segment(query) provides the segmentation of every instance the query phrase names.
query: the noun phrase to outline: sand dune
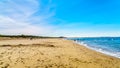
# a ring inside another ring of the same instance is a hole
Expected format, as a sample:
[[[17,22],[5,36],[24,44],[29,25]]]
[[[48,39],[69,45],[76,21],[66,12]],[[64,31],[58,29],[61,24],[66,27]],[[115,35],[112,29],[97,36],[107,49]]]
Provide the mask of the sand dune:
[[[119,59],[109,56],[96,52],[92,50],[90,50],[83,46],[76,44],[72,41],[61,39],[35,39],[31,40],[27,39],[14,39],[12,40],[0,40],[0,68],[120,68],[120,59]]]

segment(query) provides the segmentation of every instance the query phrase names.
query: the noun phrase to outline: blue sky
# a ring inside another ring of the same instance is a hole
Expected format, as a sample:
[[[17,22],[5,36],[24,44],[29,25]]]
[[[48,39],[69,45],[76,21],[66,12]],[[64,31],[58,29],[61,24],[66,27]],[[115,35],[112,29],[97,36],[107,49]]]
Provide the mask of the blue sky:
[[[65,1],[61,0],[0,0],[0,33],[3,34],[27,34],[34,35],[53,36],[60,36],[83,37],[102,36],[120,36],[120,1],[118,0],[63,0]]]

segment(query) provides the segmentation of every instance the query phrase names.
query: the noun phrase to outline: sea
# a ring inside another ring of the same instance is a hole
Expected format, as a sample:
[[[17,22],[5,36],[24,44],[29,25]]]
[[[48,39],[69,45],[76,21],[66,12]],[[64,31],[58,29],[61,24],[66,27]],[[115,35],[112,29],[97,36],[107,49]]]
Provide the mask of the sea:
[[[120,37],[87,37],[89,38],[86,37],[84,38],[69,38],[67,39],[72,40],[79,44],[80,44],[86,47],[99,52],[112,56],[119,58],[120,58]]]

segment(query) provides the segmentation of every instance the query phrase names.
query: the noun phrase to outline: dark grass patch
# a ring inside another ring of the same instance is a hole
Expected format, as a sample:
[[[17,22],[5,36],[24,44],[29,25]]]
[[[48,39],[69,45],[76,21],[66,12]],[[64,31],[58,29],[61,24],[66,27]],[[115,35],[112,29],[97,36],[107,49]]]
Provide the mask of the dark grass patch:
[[[9,45],[0,45],[0,47],[10,47],[12,45],[7,44]]]
[[[57,47],[55,45],[49,44],[33,44],[29,46],[38,46],[49,47]]]
[[[57,47],[55,45],[49,44],[24,44],[12,45],[6,44],[8,45],[0,45],[0,47]]]

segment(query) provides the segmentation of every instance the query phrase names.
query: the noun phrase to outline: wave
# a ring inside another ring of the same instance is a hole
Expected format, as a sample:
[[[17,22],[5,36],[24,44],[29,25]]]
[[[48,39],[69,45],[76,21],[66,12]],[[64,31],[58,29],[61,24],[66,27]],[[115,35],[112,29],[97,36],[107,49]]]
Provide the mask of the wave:
[[[120,58],[120,52],[117,52],[109,51],[105,49],[96,47],[90,46],[86,43],[82,41],[75,41],[75,42],[88,48],[96,51],[104,54],[118,58]]]

